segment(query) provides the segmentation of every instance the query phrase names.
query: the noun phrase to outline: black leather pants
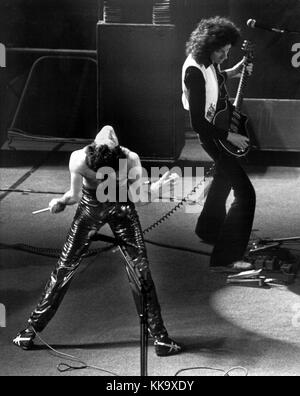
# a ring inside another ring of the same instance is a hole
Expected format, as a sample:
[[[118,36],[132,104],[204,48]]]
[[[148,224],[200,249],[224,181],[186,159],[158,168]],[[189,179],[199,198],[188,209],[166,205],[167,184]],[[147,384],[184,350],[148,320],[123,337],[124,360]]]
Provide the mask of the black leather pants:
[[[148,327],[150,332],[154,338],[167,336],[167,331],[164,326],[159,303],[150,270],[142,231],[138,215],[133,204],[109,203],[99,203],[93,190],[84,189],[83,194],[63,248],[60,258],[46,286],[40,302],[30,317],[29,322],[37,332],[41,332],[47,325],[58,309],[70,285],[72,279],[91,243],[90,234],[98,230],[105,224],[109,224],[132,270],[134,276],[129,277],[135,301],[139,315],[141,314],[141,303],[139,291],[132,279],[136,278],[142,286],[146,294]]]

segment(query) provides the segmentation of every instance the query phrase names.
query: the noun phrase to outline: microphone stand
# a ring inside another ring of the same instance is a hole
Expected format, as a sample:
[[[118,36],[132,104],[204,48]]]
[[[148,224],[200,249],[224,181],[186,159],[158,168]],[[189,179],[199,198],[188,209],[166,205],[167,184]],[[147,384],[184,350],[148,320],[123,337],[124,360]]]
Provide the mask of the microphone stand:
[[[127,245],[123,244],[119,244],[119,248],[126,262],[125,268],[128,276],[131,287],[134,293],[140,301],[140,311],[139,315],[140,319],[140,369],[141,377],[148,376],[148,338],[149,340],[148,331],[148,319],[147,296],[147,287],[144,280],[142,276],[135,271],[133,263],[127,250]]]
[[[263,24],[258,22],[254,19],[249,19],[246,24],[249,28],[256,29],[260,29],[275,33],[284,34],[288,33],[289,34],[300,34],[300,31],[293,31],[286,28],[276,27],[267,26]]]
[[[114,244],[112,245],[118,246],[124,258],[126,263],[125,267],[134,296],[139,302],[140,307],[139,311],[140,323],[140,367],[141,377],[148,376],[148,341],[149,337],[148,332],[148,312],[147,295],[148,289],[146,283],[146,281],[140,273],[136,271],[127,248],[130,246],[136,248],[134,244],[126,242],[118,238],[115,238],[101,234],[96,231],[91,231],[88,238],[92,241],[100,241]]]

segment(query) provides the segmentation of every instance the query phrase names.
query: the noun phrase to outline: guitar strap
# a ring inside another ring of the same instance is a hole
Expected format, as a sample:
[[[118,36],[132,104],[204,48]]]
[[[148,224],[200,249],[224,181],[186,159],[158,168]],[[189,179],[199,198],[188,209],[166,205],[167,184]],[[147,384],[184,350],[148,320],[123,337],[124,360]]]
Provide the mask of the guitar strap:
[[[226,84],[227,78],[225,77],[225,73],[220,70],[220,66],[218,65],[214,65],[216,71],[219,87],[219,98],[217,108],[217,113],[222,110],[226,108],[226,106],[230,103],[229,96],[229,95]]]

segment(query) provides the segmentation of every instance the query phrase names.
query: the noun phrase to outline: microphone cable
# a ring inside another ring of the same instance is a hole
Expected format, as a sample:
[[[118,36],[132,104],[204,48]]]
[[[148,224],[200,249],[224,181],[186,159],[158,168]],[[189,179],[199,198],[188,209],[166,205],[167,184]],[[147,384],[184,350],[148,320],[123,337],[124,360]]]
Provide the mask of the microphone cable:
[[[237,366],[238,367],[234,367],[226,371],[222,369],[215,368],[209,367],[194,367],[182,369],[176,372],[175,377],[179,376],[179,374],[183,373],[183,372],[199,370],[205,370],[209,371],[222,372],[224,375],[224,377],[230,377],[230,375],[229,374],[235,371],[243,371],[245,375],[245,377],[248,377],[249,373],[247,369],[243,367]]]
[[[60,373],[64,373],[78,370],[91,369],[103,372],[104,373],[109,374],[112,376],[120,377],[118,376],[121,376],[111,371],[103,369],[97,366],[91,365],[80,359],[72,355],[57,351],[57,350],[52,347],[36,332],[34,328],[32,328],[36,336],[40,341],[49,351],[51,355],[61,358],[67,361],[73,362],[74,364],[60,363],[57,365],[57,369]],[[77,362],[78,365],[76,365]]]

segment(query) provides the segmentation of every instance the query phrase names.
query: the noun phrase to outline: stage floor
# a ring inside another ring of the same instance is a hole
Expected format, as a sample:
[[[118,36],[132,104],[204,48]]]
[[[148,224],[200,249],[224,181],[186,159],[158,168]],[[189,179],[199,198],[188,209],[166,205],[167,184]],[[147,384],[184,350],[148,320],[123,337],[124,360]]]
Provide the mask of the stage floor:
[[[162,308],[164,320],[171,336],[184,343],[186,348],[183,354],[167,358],[158,358],[150,341],[149,350],[149,376],[172,376],[179,370],[187,368],[208,367],[227,370],[235,366],[244,366],[251,376],[300,375],[300,279],[289,286],[275,286],[268,289],[226,285],[226,275],[210,273],[208,264],[211,247],[199,242],[194,233],[197,214],[184,208],[178,211],[167,221],[147,235],[148,240],[186,249],[180,251],[147,244],[152,271]],[[120,253],[109,251],[84,260],[58,313],[42,335],[47,342],[61,352],[74,355],[90,364],[123,376],[139,376],[140,370],[139,323]],[[43,248],[60,249],[76,208],[71,207],[57,217],[47,214],[32,216],[32,211],[45,207],[53,196],[51,192],[64,192],[68,186],[69,178],[66,157],[27,158],[23,162],[20,154],[17,162],[1,163],[1,190],[17,189],[21,192],[1,191],[0,240],[1,244],[25,244]],[[49,376],[64,375],[107,375],[107,373],[90,369],[60,374],[55,367],[64,359],[50,355],[45,346],[26,353],[12,345],[11,340],[24,325],[31,311],[35,306],[56,260],[19,251],[0,249],[0,303],[6,306],[6,327],[0,328],[1,361],[0,375],[45,375]],[[257,207],[253,238],[264,237],[277,238],[299,236],[300,167],[272,167],[251,165],[249,171],[257,193]],[[175,203],[160,203],[139,208],[140,218],[144,229],[173,207]],[[184,373],[191,376],[222,375],[216,371],[197,369]],[[192,165],[195,157],[187,148],[182,159]],[[300,250],[300,244],[294,244],[292,249]],[[102,243],[96,243],[92,248],[103,247]],[[106,227],[103,232],[109,235],[110,231]],[[44,192],[49,193],[32,193],[28,190]],[[200,160],[206,160],[199,152]]]

